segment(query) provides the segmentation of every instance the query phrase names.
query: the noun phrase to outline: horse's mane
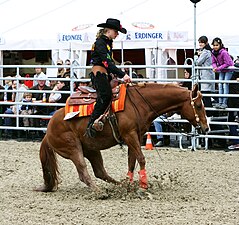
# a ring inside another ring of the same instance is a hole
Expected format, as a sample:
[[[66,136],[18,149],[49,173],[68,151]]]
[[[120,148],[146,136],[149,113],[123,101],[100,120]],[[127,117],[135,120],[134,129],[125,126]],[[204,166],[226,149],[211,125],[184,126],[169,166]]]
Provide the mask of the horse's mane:
[[[178,83],[174,82],[175,83],[163,83],[147,82],[140,82],[132,85],[135,87],[139,86],[138,87],[156,86],[160,88],[179,88],[184,90],[188,90],[187,88],[183,87]]]

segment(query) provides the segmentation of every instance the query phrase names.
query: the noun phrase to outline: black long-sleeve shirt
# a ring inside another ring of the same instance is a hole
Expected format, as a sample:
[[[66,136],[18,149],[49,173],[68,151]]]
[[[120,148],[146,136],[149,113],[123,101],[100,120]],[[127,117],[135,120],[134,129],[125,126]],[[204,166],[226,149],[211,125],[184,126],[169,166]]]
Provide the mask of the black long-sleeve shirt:
[[[106,69],[109,74],[111,73],[119,77],[119,78],[123,78],[125,74],[123,71],[115,66],[112,56],[112,45],[113,41],[108,38],[107,36],[103,35],[101,37],[96,40],[92,47],[91,52],[91,64],[95,65],[102,66]]]

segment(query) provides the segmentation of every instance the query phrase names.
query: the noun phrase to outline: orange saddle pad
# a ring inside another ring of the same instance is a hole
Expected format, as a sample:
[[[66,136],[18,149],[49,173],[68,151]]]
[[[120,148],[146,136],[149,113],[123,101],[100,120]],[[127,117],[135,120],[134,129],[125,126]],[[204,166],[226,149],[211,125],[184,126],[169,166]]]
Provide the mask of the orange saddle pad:
[[[78,117],[87,116],[91,115],[93,111],[95,103],[95,102],[91,104],[87,105],[70,105],[68,104],[69,100],[69,97],[66,102],[65,111],[65,116],[64,120],[70,119],[76,116]],[[120,87],[119,98],[116,100],[112,102],[112,108],[114,112],[124,111],[124,107],[126,92],[126,86],[125,84],[121,84]]]

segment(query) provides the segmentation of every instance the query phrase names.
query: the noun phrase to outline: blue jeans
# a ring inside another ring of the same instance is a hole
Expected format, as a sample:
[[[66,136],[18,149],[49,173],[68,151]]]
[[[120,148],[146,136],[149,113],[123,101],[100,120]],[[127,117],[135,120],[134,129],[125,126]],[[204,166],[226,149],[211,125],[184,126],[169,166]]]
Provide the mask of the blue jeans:
[[[4,120],[4,125],[7,126],[13,126],[13,118],[9,117],[5,117]],[[3,113],[8,114],[14,114],[11,108],[7,108],[5,112]]]
[[[229,84],[227,83],[220,83],[218,84],[219,90],[219,94],[229,94]],[[219,75],[219,81],[222,80],[223,80],[227,81],[231,79],[232,75],[233,72],[220,72]],[[221,103],[227,104],[228,97],[219,97],[219,104],[223,104]]]
[[[4,125],[7,126],[14,126],[14,118],[8,117],[4,117]],[[5,112],[3,113],[6,114],[14,114],[11,108],[7,108]],[[12,135],[12,130],[8,129],[6,129],[5,132],[7,135]]]
[[[157,121],[153,121],[156,133],[157,132],[162,132],[162,127],[161,123]],[[158,139],[163,139],[163,135],[157,135],[157,139],[160,140]]]

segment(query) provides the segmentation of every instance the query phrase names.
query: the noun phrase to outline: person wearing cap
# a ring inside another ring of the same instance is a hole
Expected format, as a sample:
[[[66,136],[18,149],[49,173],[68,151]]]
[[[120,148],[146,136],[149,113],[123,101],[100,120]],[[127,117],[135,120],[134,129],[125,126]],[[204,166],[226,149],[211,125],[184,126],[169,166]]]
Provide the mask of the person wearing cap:
[[[103,125],[102,121],[96,123],[95,120],[99,118],[106,110],[110,104],[112,96],[112,93],[110,83],[110,79],[109,74],[113,74],[127,82],[131,82],[129,75],[124,72],[120,69],[115,66],[113,59],[112,52],[112,48],[113,40],[118,36],[119,32],[126,34],[127,30],[121,26],[119,19],[108,18],[105,23],[98,24],[97,27],[102,27],[97,34],[95,43],[92,45],[91,54],[91,61],[92,69],[90,75],[91,80],[92,84],[97,91],[98,97],[95,105],[94,110],[91,116],[86,130],[86,134],[90,137],[95,137],[97,129],[96,127],[101,127],[100,131],[103,129]]]
[[[50,87],[46,85],[46,75],[44,74],[40,74],[38,77],[37,84],[28,90],[35,90],[42,91],[37,93],[32,93],[32,99],[35,101],[43,101],[45,94],[46,101],[47,103],[50,95],[49,93],[44,93],[44,90],[48,91],[52,89]],[[42,106],[38,105],[40,106],[34,106],[34,114],[39,115],[48,115],[50,110],[51,109],[47,106]],[[39,127],[40,125],[40,120],[37,118],[33,120],[34,124],[34,126]]]
[[[35,75],[32,77],[37,78],[41,75],[44,76],[45,76],[45,80],[46,78],[46,77],[45,73],[42,72],[42,68],[38,68],[40,67],[36,68],[35,69]],[[33,86],[37,85],[38,83],[38,81],[37,80],[33,80]]]

